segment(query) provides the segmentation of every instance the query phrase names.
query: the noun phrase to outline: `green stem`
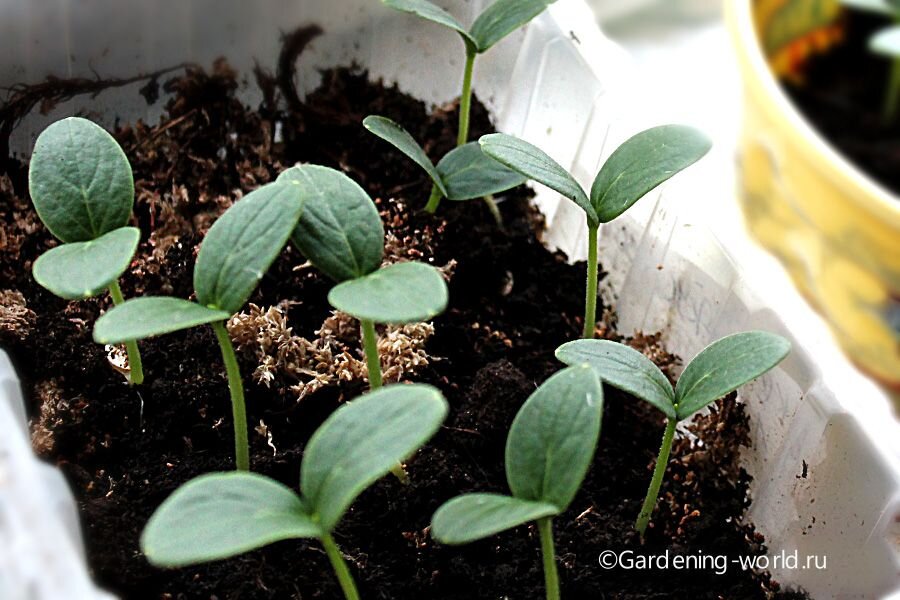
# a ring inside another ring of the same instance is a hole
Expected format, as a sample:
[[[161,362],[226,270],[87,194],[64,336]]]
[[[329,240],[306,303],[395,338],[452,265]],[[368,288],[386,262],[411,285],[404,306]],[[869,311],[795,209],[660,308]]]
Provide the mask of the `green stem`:
[[[457,146],[461,146],[468,142],[472,92],[472,81],[475,59],[477,54],[474,48],[467,44],[466,53],[466,61],[460,105],[459,126],[458,131]]]
[[[436,185],[433,185],[430,197],[425,207],[425,211],[430,214],[434,214],[439,206],[442,199],[443,195],[440,190]]]
[[[558,573],[555,558],[555,552],[553,536],[552,517],[546,517],[537,520],[541,544],[545,582],[546,596],[547,600],[560,600],[560,595]]]
[[[898,101],[900,101],[900,59],[896,59],[892,61],[891,72],[883,110],[883,115],[884,119],[887,124],[892,124],[896,118],[898,107]]]
[[[499,208],[492,195],[488,195],[483,198],[486,205],[493,217],[499,229],[503,230],[503,220]]]
[[[236,469],[240,471],[248,471],[250,466],[246,410],[242,380],[233,345],[229,336],[224,322],[213,322],[212,326],[220,346],[222,356],[226,369],[233,413]]]
[[[138,347],[137,342],[132,340],[125,343],[129,366],[129,381],[135,385],[139,385],[143,383],[144,378],[142,360]],[[120,305],[124,303],[124,298],[118,282],[114,280],[109,286],[109,292],[115,306]]]
[[[596,322],[597,289],[598,283],[598,241],[597,241],[599,225],[591,225],[589,222],[588,229],[589,235],[588,244],[587,279],[586,288],[583,338],[588,339],[593,339],[595,330]]]
[[[373,390],[381,387],[383,382],[379,356],[377,346],[377,337],[374,321],[362,319],[361,324],[364,350],[367,364],[370,387]]]
[[[666,469],[676,429],[677,419],[669,418],[649,488],[640,513],[634,527],[643,538],[652,513],[657,501],[659,492]]]
[[[359,600],[360,598],[354,581],[347,565],[342,556],[340,551],[335,542],[330,534],[326,533],[321,539],[323,545],[339,582],[346,600]]]

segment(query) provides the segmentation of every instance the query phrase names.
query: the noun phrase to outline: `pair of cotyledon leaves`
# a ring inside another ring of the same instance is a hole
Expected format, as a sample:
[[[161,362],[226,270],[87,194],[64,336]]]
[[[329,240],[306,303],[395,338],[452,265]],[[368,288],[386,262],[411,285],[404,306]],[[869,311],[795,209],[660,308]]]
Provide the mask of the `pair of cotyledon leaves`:
[[[496,0],[477,18],[470,29],[466,29],[458,20],[449,13],[428,0],[383,0],[384,4],[394,9],[413,14],[457,32],[462,38],[467,48],[474,53],[484,53],[512,32],[530,21],[545,10],[554,0]]]
[[[597,372],[587,365],[569,367],[553,375],[530,396],[516,416],[508,435],[505,454],[506,475],[511,494],[479,493],[466,494],[450,500],[439,508],[432,520],[431,532],[435,539],[445,544],[464,544],[535,520],[560,514],[566,510],[580,487],[592,461],[599,438],[603,408],[603,391]]]
[[[485,155],[477,142],[468,143],[451,150],[435,165],[429,158],[423,149],[408,132],[395,122],[385,117],[377,116],[370,116],[363,120],[364,126],[375,135],[391,144],[423,169],[443,196],[452,201],[464,201],[485,197],[508,190],[523,184],[527,180],[524,176]]]
[[[556,355],[559,360],[568,365],[587,364],[594,368],[604,383],[624,391],[649,403],[664,413],[668,419],[680,421],[688,418],[717,399],[726,395],[773,368],[789,354],[792,345],[782,337],[765,331],[751,331],[730,335],[713,342],[698,354],[686,367],[673,389],[667,378],[653,362],[642,353],[624,344],[605,340],[578,340],[564,344],[557,349]]]
[[[482,137],[479,144],[486,155],[533,180],[543,184],[573,201],[584,211],[591,227],[611,221],[623,213],[651,190],[702,158],[711,148],[711,141],[696,129],[681,125],[663,125],[646,130],[633,136],[615,150],[601,168],[588,195],[568,171],[537,147],[520,139],[504,134],[493,134]]]
[[[139,229],[126,226],[131,218],[134,196],[134,187],[131,167],[120,146],[104,129],[85,119],[73,117],[55,122],[42,132],[35,145],[29,168],[29,189],[36,211],[48,230],[63,243],[40,256],[33,265],[33,275],[38,283],[60,297],[72,300],[94,296],[109,287],[128,267],[137,248],[140,236]]]
[[[411,455],[438,430],[448,411],[447,403],[437,389],[423,384],[397,384],[369,393],[337,409],[313,435],[303,453],[300,476],[300,495],[279,482],[257,474],[233,472],[204,475],[189,482],[173,493],[152,516],[141,537],[141,547],[150,562],[160,566],[176,567],[230,557],[281,540],[296,538],[320,538],[332,531],[358,495],[397,464]]]
[[[290,238],[306,257],[331,278],[343,282],[330,291],[329,300],[335,307],[359,318],[386,323],[403,323],[424,320],[442,311],[447,302],[446,284],[435,268],[421,263],[402,263],[379,269],[383,252],[383,227],[373,202],[357,184],[338,171],[320,166],[305,165],[287,170],[276,181],[252,192],[229,208],[211,227],[202,244],[194,269],[194,285],[197,302],[173,298],[151,297],[132,299],[103,315],[95,325],[94,338],[101,343],[115,343],[148,337],[227,319],[244,305],[262,277]]]
[[[900,57],[900,25],[894,24],[876,32],[869,41],[869,49],[892,58]],[[877,13],[891,18],[896,21],[900,16],[900,0],[841,0],[841,3],[851,8]]]

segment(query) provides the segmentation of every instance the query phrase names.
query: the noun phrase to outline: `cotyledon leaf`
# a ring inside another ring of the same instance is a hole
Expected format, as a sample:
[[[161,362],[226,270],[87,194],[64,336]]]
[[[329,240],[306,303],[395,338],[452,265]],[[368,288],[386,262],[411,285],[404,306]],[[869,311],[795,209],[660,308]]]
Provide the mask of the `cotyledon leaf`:
[[[530,501],[499,494],[475,493],[456,497],[442,505],[434,514],[431,525],[431,535],[439,542],[450,545],[464,544],[487,537],[538,519],[559,514],[560,510],[552,504]]]
[[[410,13],[432,22],[456,31],[462,37],[466,44],[477,48],[477,43],[461,23],[446,11],[435,4],[427,0],[382,0],[385,5],[404,12]]]
[[[112,282],[116,281],[127,268],[132,260],[140,239],[140,230],[130,227],[123,227],[111,231],[95,239],[82,242],[65,243],[46,252],[37,259],[33,266],[33,276],[40,285],[62,298],[72,300],[94,296],[107,289]]]
[[[460,201],[475,199],[503,192],[523,184],[527,178],[484,154],[478,142],[470,142],[451,151],[438,163],[437,170],[445,186],[446,196],[449,200]]]
[[[379,116],[367,116],[363,122],[364,127],[375,135],[392,145],[418,165],[428,174],[434,185],[436,185],[445,197],[449,194],[437,169],[417,141],[404,128],[397,123],[385,117]]]
[[[479,54],[485,52],[515,30],[523,26],[540,14],[556,0],[496,0],[482,12],[473,24],[470,30],[470,34],[476,43]]]
[[[142,297],[129,300],[105,313],[94,323],[93,338],[97,343],[112,344],[144,339],[209,323],[227,320],[233,314],[226,311],[211,309],[191,301],[170,297]]]

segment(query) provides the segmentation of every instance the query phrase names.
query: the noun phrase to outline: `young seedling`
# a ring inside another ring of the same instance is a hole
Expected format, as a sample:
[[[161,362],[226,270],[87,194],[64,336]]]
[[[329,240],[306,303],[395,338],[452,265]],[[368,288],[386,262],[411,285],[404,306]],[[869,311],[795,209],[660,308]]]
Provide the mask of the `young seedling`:
[[[391,144],[423,169],[433,183],[431,196],[425,208],[427,212],[434,213],[443,197],[453,201],[465,201],[480,198],[487,198],[523,184],[526,178],[517,172],[486,156],[477,142],[468,143],[457,147],[445,155],[436,165],[431,162],[424,150],[402,126],[387,118],[379,116],[369,116],[363,122],[364,126],[375,135]],[[500,217],[495,204],[489,201],[488,206],[499,223]]]
[[[568,172],[544,152],[527,142],[506,134],[493,134],[482,137],[480,143],[485,154],[526,176],[552,189],[573,201],[585,212],[588,226],[588,261],[583,338],[593,338],[596,321],[596,310],[598,275],[597,248],[599,226],[618,217],[649,192],[703,157],[711,147],[711,141],[696,129],[680,125],[663,125],[646,130],[633,136],[616,149],[601,168],[595,179],[589,196]]]
[[[130,264],[138,245],[141,232],[136,228],[127,226],[132,214],[134,187],[131,167],[121,147],[104,129],[85,119],[72,117],[55,122],[42,132],[36,142],[29,169],[29,189],[36,211],[47,229],[63,243],[40,256],[33,265],[33,276],[39,284],[54,294],[68,300],[84,299],[108,291],[115,305],[125,302],[117,280]],[[130,340],[126,345],[129,367],[129,382],[140,385],[144,378],[141,357],[136,343]]]
[[[900,0],[841,0],[842,4],[851,8],[883,15],[895,22],[876,33],[869,39],[869,49],[873,52],[887,57],[891,62],[891,69],[883,106],[883,117],[887,123],[893,123],[897,115],[898,107],[900,103]]]
[[[238,470],[249,470],[249,453],[246,414],[243,385],[234,349],[225,326],[226,321],[244,305],[262,277],[282,250],[295,227],[302,210],[302,202],[298,186],[288,183],[272,183],[257,189],[234,204],[215,222],[206,235],[195,263],[193,281],[197,302],[168,297],[146,297],[131,300],[113,308],[97,321],[93,333],[95,341],[102,343],[116,343],[138,340],[208,324],[214,329],[226,369],[233,411],[236,466]]]
[[[428,0],[382,0],[385,5],[400,11],[413,14],[419,17],[455,31],[461,36],[465,47],[466,57],[460,106],[457,146],[462,146],[468,142],[472,92],[472,81],[475,60],[477,56],[486,52],[497,43],[542,13],[554,0],[496,0],[478,16],[468,31],[455,17]],[[443,197],[449,195],[435,182],[428,205],[434,213]],[[489,195],[484,195],[487,204],[496,218],[497,209]]]
[[[188,482],[173,493],[153,514],[141,537],[141,549],[152,564],[163,567],[180,567],[232,557],[281,540],[316,537],[323,545],[347,600],[359,600],[359,594],[349,570],[332,536],[334,529],[359,494],[389,471],[391,467],[412,454],[437,432],[449,409],[439,390],[423,384],[406,385],[397,384],[370,393],[337,409],[312,436],[302,457],[299,495],[283,484],[260,475],[234,472],[204,475]]]
[[[340,171],[316,165],[302,165],[283,171],[278,181],[290,181],[298,187],[304,200],[304,210],[292,238],[295,245],[314,266],[338,284],[330,292],[328,298],[332,306],[358,319],[361,323],[362,337],[371,389],[379,388],[383,382],[377,346],[376,323],[397,325],[425,321],[441,313],[446,307],[448,300],[447,286],[441,274],[432,266],[417,262],[407,262],[381,267],[384,245],[384,232],[381,220],[373,201],[361,187]]]
[[[432,517],[431,534],[439,542],[451,545],[463,545],[536,520],[541,543],[547,600],[558,600],[560,596],[552,529],[552,518],[566,511],[584,479],[592,461],[600,433],[603,404],[602,386],[596,373],[587,364],[567,368],[553,375],[530,396],[515,417],[507,439],[505,458],[507,481],[512,495],[477,493],[461,495],[443,504]]]
[[[673,389],[665,375],[643,354],[623,344],[604,340],[579,340],[567,343],[557,349],[556,357],[565,364],[587,364],[594,368],[603,382],[647,402],[662,412],[667,417],[667,425],[649,488],[635,525],[636,530],[643,537],[655,506],[668,461],[677,424],[691,417],[706,406],[770,370],[783,360],[790,351],[790,343],[779,335],[758,331],[731,335],[714,342],[698,354],[687,366]]]

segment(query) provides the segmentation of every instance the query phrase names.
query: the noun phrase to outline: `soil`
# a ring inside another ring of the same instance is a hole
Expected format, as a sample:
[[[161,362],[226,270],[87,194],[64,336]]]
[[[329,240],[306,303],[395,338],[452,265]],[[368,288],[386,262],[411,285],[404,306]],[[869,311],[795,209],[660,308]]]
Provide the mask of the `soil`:
[[[886,123],[882,110],[890,74],[891,64],[889,60],[868,50],[868,41],[873,33],[891,24],[888,20],[857,11],[848,11],[844,24],[845,39],[826,53],[814,57],[805,68],[802,83],[785,83],[785,89],[801,111],[821,133],[830,142],[855,165],[893,192],[900,195],[900,111],[893,123]]]
[[[543,224],[524,187],[513,191],[500,203],[505,228],[499,229],[482,203],[444,203],[435,219],[420,213],[430,186],[417,168],[359,126],[366,114],[380,113],[402,122],[435,158],[454,146],[456,105],[436,110],[351,68],[324,72],[321,87],[290,111],[277,108],[288,95],[267,73],[257,73],[268,100],[254,111],[235,100],[236,75],[221,61],[210,72],[194,67],[164,84],[174,95],[160,124],[123,126],[115,133],[132,161],[137,183],[135,221],[144,234],[138,256],[123,280],[125,295],[170,294],[189,298],[195,251],[209,225],[238,195],[270,180],[295,161],[313,161],[345,170],[376,198],[387,228],[407,251],[441,266],[456,261],[447,313],[437,318],[427,349],[432,361],[410,378],[440,386],[453,408],[441,432],[409,462],[410,486],[386,477],[361,495],[335,533],[365,598],[456,600],[540,597],[544,586],[536,531],[528,526],[464,547],[443,547],[428,538],[429,519],[439,504],[461,492],[506,490],[502,456],[506,433],[518,408],[539,383],[559,368],[553,349],[580,334],[585,266],[546,249],[539,239]],[[99,584],[126,598],[338,599],[340,592],[321,547],[309,540],[282,542],[228,561],[171,571],[152,568],[138,551],[138,535],[151,513],[177,486],[204,472],[231,469],[233,446],[226,380],[212,330],[204,327],[141,342],[147,383],[129,388],[107,362],[105,349],[90,342],[91,325],[110,302],[105,298],[68,303],[39,288],[30,276],[31,262],[53,243],[31,210],[25,191],[26,166],[13,160],[0,185],[0,281],[20,294],[12,326],[0,327],[0,340],[13,357],[27,394],[36,450],[61,467],[78,498],[90,566]],[[721,401],[677,440],[657,511],[643,546],[632,531],[665,426],[658,412],[635,399],[608,389],[601,442],[593,467],[569,511],[555,521],[562,590],[565,598],[785,598],[806,596],[780,590],[766,573],[745,572],[732,565],[720,576],[712,569],[631,571],[598,567],[601,551],[630,549],[640,554],[726,555],[730,558],[765,553],[763,539],[738,521],[749,504],[747,475],[739,466],[740,447],[747,444],[748,419],[741,404]],[[343,401],[365,391],[362,380],[328,386],[298,401],[288,382],[277,376],[266,387],[245,376],[250,424],[264,422],[272,439],[250,432],[253,469],[297,487],[302,450],[312,431]],[[311,336],[329,314],[325,295],[330,284],[311,269],[295,269],[304,259],[288,248],[251,299],[260,306],[283,305],[294,333]],[[637,335],[629,341],[668,371],[678,363],[653,336]],[[485,108],[476,101],[472,125],[473,137],[493,130]],[[255,355],[242,353],[244,374],[258,367]],[[620,339],[609,324],[598,327],[598,335]]]

